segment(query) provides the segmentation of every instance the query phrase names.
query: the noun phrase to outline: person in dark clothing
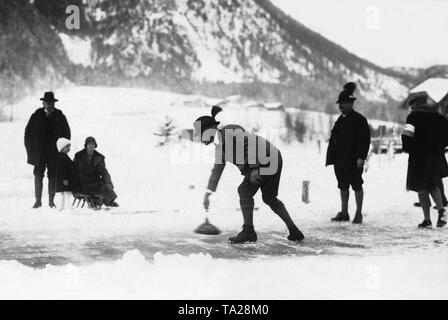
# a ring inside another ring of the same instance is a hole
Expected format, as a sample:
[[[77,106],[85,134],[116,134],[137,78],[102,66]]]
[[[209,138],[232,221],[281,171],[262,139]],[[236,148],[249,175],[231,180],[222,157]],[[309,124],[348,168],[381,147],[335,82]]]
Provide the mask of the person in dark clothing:
[[[444,186],[443,181],[441,178],[439,182],[438,181],[438,186],[441,193],[442,199],[443,208],[448,206],[448,200],[445,194],[445,190]],[[421,207],[420,201],[413,204],[415,205],[413,206],[417,207]]]
[[[337,101],[342,114],[336,122],[332,130],[328,148],[326,166],[334,165],[334,169],[340,191],[341,201],[341,211],[331,221],[349,221],[350,217],[348,212],[349,192],[350,185],[355,192],[357,208],[353,224],[361,224],[363,221],[362,209],[364,196],[362,175],[370,146],[370,129],[366,118],[352,108],[356,99],[353,95],[357,85],[351,82],[346,84]]]
[[[194,136],[206,145],[215,143],[215,163],[208,184],[208,189],[204,197],[204,207],[208,211],[210,203],[210,195],[216,191],[220,179],[227,162],[231,163],[237,166],[244,178],[238,189],[239,198],[244,222],[243,229],[238,235],[229,239],[231,243],[257,242],[257,237],[253,224],[254,196],[260,188],[263,201],[282,219],[288,228],[289,232],[288,241],[300,241],[304,239],[302,232],[295,225],[283,203],[277,198],[283,162],[280,151],[268,141],[258,136],[248,133],[241,127],[237,125],[228,125],[218,130],[219,123],[214,118],[223,109],[215,106],[212,110],[212,116],[199,117],[194,124]]]
[[[57,142],[57,148],[59,152],[56,164],[56,173],[55,177],[56,183],[56,191],[55,202],[56,206],[60,211],[72,208],[73,197],[73,193],[77,192],[76,170],[75,165],[68,155],[70,148],[71,144],[70,140],[64,138],[60,138]]]
[[[448,206],[448,200],[445,193],[445,189],[444,186],[443,181],[441,178],[438,184],[439,189],[441,193],[442,199],[443,208]]]
[[[445,156],[444,151],[448,143],[448,121],[431,106],[427,104],[428,96],[426,92],[420,92],[414,94],[409,101],[411,112],[408,117],[405,128],[402,135],[403,150],[409,154],[407,177],[407,188],[408,190],[417,192],[424,215],[424,221],[418,226],[421,228],[428,228],[432,227],[430,215],[430,195],[432,196],[439,214],[438,218],[437,227],[443,227],[446,223],[446,213],[443,207],[442,195],[439,186],[442,179],[448,176],[448,165]]]
[[[76,165],[79,185],[79,191],[84,194],[91,195],[100,195],[103,199],[103,204],[109,207],[118,207],[118,205],[115,201],[117,197],[110,175],[105,164],[105,158],[103,155],[96,151],[97,145],[95,138],[89,136],[85,141],[85,148],[79,152],[75,154],[74,161]]]
[[[55,178],[56,162],[58,154],[56,146],[56,141],[62,137],[68,139],[72,138],[69,125],[65,116],[61,111],[55,108],[55,104],[58,100],[54,96],[54,92],[46,92],[40,100],[43,101],[43,108],[38,109],[31,117],[25,129],[24,141],[27,153],[27,162],[34,166],[35,196],[35,203],[32,208],[38,208],[42,206],[42,201],[43,179],[45,171],[47,169],[49,201],[49,207],[55,208],[54,200],[55,192]]]

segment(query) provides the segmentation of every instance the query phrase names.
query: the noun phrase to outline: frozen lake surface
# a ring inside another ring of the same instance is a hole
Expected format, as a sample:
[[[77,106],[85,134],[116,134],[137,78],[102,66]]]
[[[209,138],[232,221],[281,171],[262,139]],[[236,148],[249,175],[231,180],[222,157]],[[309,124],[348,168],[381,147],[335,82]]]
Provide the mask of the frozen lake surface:
[[[229,165],[224,173],[217,192],[212,197],[211,219],[222,231],[222,235],[211,237],[196,235],[193,231],[203,220],[202,198],[211,167],[213,150],[187,142],[173,143],[165,147],[157,147],[158,138],[153,134],[169,115],[179,129],[190,128],[194,119],[209,112],[209,108],[191,106],[189,101],[201,99],[210,103],[217,102],[210,98],[185,96],[148,90],[96,88],[83,87],[62,90],[56,94],[72,128],[73,142],[71,156],[83,146],[85,136],[95,136],[99,145],[98,150],[106,156],[106,161],[119,197],[120,208],[98,212],[80,209],[62,213],[46,208],[46,193],[44,189],[44,208],[33,211],[33,184],[32,167],[27,165],[23,143],[24,128],[30,115],[41,104],[36,97],[29,97],[15,107],[16,122],[0,124],[0,177],[0,298],[94,298],[211,299],[384,298],[425,298],[446,299],[448,282],[448,229],[418,230],[417,225],[423,219],[420,209],[412,207],[417,195],[405,192],[406,155],[372,157],[365,178],[365,223],[359,227],[348,223],[331,223],[330,219],[338,212],[339,197],[332,168],[324,168],[324,152],[319,153],[316,142],[287,144],[281,137],[284,128],[281,112],[235,108],[226,109],[223,116],[250,129],[255,127],[267,130],[265,135],[281,149],[285,163],[279,196],[306,237],[302,243],[292,243],[286,240],[287,231],[280,220],[262,202],[259,194],[256,199],[255,225],[259,240],[257,244],[231,245],[226,240],[240,231],[242,221],[236,189],[242,178],[237,169]],[[310,180],[310,205],[300,203],[302,180]],[[354,213],[352,194],[350,213]],[[433,211],[433,224],[437,214]]]
[[[126,225],[126,220],[135,219],[140,225],[130,226],[121,232],[113,230],[108,231],[99,226],[97,231],[84,229],[89,225],[98,224],[99,217],[89,217],[90,213],[73,213],[66,219],[76,226],[60,225],[61,228],[9,230],[3,226],[0,236],[0,260],[16,260],[30,267],[42,268],[49,264],[54,265],[64,265],[69,263],[77,265],[89,264],[98,261],[110,261],[121,259],[125,252],[137,249],[148,261],[152,261],[155,253],[187,255],[206,252],[215,258],[242,260],[248,260],[260,258],[295,257],[322,255],[346,255],[359,257],[377,255],[404,254],[423,249],[428,250],[448,247],[447,235],[444,229],[418,230],[414,224],[405,222],[408,217],[403,217],[399,226],[379,221],[367,221],[363,226],[354,226],[348,223],[331,223],[328,218],[320,220],[297,216],[296,220],[307,237],[302,243],[294,243],[286,240],[287,231],[280,228],[269,229],[266,225],[258,231],[259,240],[257,244],[229,245],[227,238],[239,232],[239,212],[222,212],[212,220],[224,231],[218,236],[204,236],[193,233],[194,227],[189,221],[184,222],[190,229],[170,231],[168,218],[177,219],[183,213],[152,213],[130,214],[109,212],[98,214],[105,223],[110,223],[109,228],[115,225],[119,230],[121,222]],[[152,228],[152,220],[165,220],[166,231]],[[262,215],[266,222],[278,219],[267,211]],[[234,227],[225,222],[226,215],[233,215]],[[50,213],[46,217],[47,221],[52,218]],[[198,219],[197,224],[202,221]]]

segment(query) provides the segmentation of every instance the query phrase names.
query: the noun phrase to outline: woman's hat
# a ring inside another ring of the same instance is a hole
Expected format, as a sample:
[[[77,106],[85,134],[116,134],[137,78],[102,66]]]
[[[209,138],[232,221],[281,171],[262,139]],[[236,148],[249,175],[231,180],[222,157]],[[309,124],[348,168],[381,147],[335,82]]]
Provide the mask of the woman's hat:
[[[58,152],[61,152],[66,146],[71,145],[71,141],[69,139],[63,138],[59,138],[56,143],[57,148]]]
[[[85,141],[84,147],[88,147],[86,146],[90,143],[94,143],[96,149],[97,147],[97,143],[94,137],[87,137]]]
[[[55,99],[54,94],[52,91],[51,91],[44,93],[44,97],[40,99],[41,101],[50,102],[56,102],[60,100]]]

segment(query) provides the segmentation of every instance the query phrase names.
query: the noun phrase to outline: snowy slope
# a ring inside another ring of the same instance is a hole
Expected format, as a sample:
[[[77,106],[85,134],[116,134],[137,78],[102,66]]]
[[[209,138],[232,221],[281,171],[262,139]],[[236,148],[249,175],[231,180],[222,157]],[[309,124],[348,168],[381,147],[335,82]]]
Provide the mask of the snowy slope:
[[[356,56],[291,18],[277,8],[268,0],[172,0],[168,1],[150,0],[77,0],[73,3],[68,0],[18,0],[13,2],[2,2],[0,13],[4,26],[0,31],[1,59],[6,67],[0,70],[0,101],[12,101],[32,92],[38,92],[67,83],[110,85],[148,84],[155,88],[165,87],[182,92],[201,92],[215,96],[235,93],[274,99],[292,108],[304,103],[322,112],[329,101],[333,101],[346,81],[356,81],[359,86],[358,95],[370,114],[390,119],[395,116],[394,106],[406,96],[408,79],[403,81],[402,73],[382,68]],[[64,23],[65,9],[68,4],[79,4],[82,13],[80,30],[67,30]],[[221,92],[220,83],[226,93]]]
[[[92,50],[90,41],[85,39],[80,38],[76,36],[70,36],[66,34],[60,33],[59,35],[66,51],[68,55],[68,57],[74,64],[79,65],[86,67],[92,66]]]
[[[108,70],[131,77],[157,75],[161,73],[174,77],[206,82],[247,83],[258,81],[269,83],[284,83],[310,81],[310,86],[325,86],[339,89],[344,81],[358,81],[361,93],[368,101],[387,102],[389,98],[399,102],[406,96],[407,88],[393,71],[383,69],[352,54],[302,25],[280,11],[267,0],[240,1],[184,0],[162,1],[127,1],[125,5],[115,0],[86,1],[85,15],[98,32],[84,35],[91,40],[95,67],[101,70]]]
[[[417,86],[410,90],[410,93],[414,93],[424,91],[426,91],[430,97],[435,103],[439,103],[448,93],[448,79],[444,78],[430,78]]]

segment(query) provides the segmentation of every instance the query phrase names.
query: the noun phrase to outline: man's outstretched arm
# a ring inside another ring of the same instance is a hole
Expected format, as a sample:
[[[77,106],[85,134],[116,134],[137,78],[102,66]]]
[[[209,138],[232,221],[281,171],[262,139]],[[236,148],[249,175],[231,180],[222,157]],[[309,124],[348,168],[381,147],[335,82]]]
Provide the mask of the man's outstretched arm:
[[[210,202],[209,198],[212,193],[216,192],[219,181],[222,175],[223,171],[225,167],[225,163],[221,163],[223,164],[215,164],[212,170],[209,180],[206,193],[205,192],[203,203],[205,209],[208,210],[209,208]]]

